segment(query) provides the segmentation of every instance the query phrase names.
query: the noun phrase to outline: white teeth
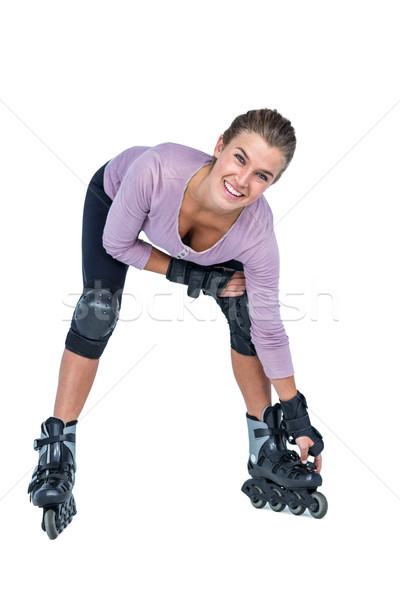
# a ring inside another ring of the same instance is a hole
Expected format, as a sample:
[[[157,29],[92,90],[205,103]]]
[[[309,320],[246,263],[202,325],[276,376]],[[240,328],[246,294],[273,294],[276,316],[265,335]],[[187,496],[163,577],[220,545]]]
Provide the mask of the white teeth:
[[[226,188],[227,188],[229,192],[237,197],[240,197],[244,195],[239,193],[228,183],[228,182],[224,180],[224,184]]]

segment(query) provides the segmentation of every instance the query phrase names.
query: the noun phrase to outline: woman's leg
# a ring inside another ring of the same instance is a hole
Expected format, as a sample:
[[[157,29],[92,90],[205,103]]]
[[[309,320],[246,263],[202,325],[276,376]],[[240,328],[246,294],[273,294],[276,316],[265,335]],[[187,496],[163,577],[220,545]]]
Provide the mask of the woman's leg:
[[[84,290],[75,310],[61,362],[54,411],[54,416],[62,419],[65,423],[78,418],[89,394],[97,372],[100,357],[117,322],[121,303],[121,298],[128,266],[112,258],[104,249],[102,243],[102,236],[105,223],[112,200],[105,194],[103,186],[105,164],[94,176],[89,185],[84,206],[82,240],[82,265]],[[100,300],[105,311],[96,312]]]
[[[265,374],[260,361],[257,356],[251,356],[240,354],[231,348],[231,357],[234,376],[243,396],[246,406],[248,414],[256,417],[261,421],[261,416],[265,407],[271,405],[271,381]]]
[[[66,341],[66,347],[61,362],[54,414],[41,425],[41,438],[35,441],[35,447],[39,452],[39,460],[28,489],[32,503],[43,509],[42,527],[51,539],[55,539],[68,525],[77,512],[73,492],[76,471],[75,452],[77,419],[84,405],[93,383],[98,367],[99,359],[118,320],[122,292],[128,267],[107,255],[102,244],[102,235],[109,208],[112,202],[105,194],[103,184],[104,166],[95,175],[89,184],[84,207],[82,245],[84,290],[76,306]]]
[[[233,372],[244,399],[248,414],[260,418],[265,407],[271,405],[271,380],[266,376],[254,346],[251,342],[247,295],[246,293],[239,297],[228,297],[218,298],[217,302],[227,319],[230,329],[231,357]],[[236,271],[243,271],[243,265],[238,261],[232,260],[217,266],[223,266],[227,268],[232,268]]]
[[[99,362],[99,359],[92,359],[81,356],[65,349],[61,361],[58,384],[54,409],[54,416],[60,419],[66,423],[78,419],[91,389],[96,375]]]

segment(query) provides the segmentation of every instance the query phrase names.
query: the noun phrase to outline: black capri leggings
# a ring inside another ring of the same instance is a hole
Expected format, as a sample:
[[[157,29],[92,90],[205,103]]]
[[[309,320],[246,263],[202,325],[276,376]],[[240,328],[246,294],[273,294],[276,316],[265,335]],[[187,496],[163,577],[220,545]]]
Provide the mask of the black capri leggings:
[[[123,289],[125,282],[128,266],[113,258],[105,251],[102,242],[102,236],[109,209],[112,203],[111,198],[105,193],[103,181],[106,162],[95,174],[89,184],[84,205],[82,235],[82,271],[84,287],[109,287],[112,292]],[[101,286],[96,282],[102,282]]]
[[[109,209],[113,200],[105,193],[103,181],[106,162],[94,175],[90,181],[86,195],[83,214],[82,241],[82,260],[83,292],[80,301],[86,293],[92,290],[109,290],[118,301],[118,312],[120,307],[128,266],[112,257],[105,251],[102,241],[103,232]],[[227,318],[230,327],[231,337],[231,346],[243,354],[254,355],[256,353],[250,339],[247,303],[234,298],[221,298],[216,301]],[[94,335],[92,340],[89,335],[82,335],[76,324],[76,308],[65,343],[67,349],[77,354],[90,358],[99,358],[103,352],[117,320],[117,316],[111,331],[100,339]],[[236,303],[245,321],[246,336],[242,336],[243,325],[232,324],[228,316],[231,305]],[[241,262],[234,260],[219,264],[239,271],[244,270]],[[236,330],[239,330],[241,340],[246,337],[245,342],[241,341],[238,347]]]
[[[120,308],[128,266],[112,257],[105,251],[102,241],[103,232],[109,209],[113,200],[105,193],[103,181],[106,163],[95,173],[90,182],[87,191],[84,205],[82,231],[82,260],[83,292],[80,301],[86,292],[93,290],[106,289],[118,297],[118,304]],[[82,335],[76,324],[76,309],[66,338],[65,347],[75,353],[90,358],[99,358],[104,350],[112,331],[99,339],[92,339]]]

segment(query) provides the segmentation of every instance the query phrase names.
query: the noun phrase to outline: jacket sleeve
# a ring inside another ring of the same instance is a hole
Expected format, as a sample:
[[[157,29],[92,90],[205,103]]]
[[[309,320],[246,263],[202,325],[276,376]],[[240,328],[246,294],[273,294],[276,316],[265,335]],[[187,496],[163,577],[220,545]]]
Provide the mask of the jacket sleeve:
[[[259,358],[268,377],[274,379],[289,377],[294,373],[288,338],[281,320],[279,298],[279,253],[275,235],[271,228],[263,237],[261,242],[255,245],[244,263],[244,270],[249,306],[249,313],[251,324],[251,337]]]
[[[148,153],[144,153],[130,166],[125,175],[109,210],[103,233],[103,245],[107,253],[121,262],[143,270],[149,259],[152,247],[150,243],[137,239],[150,210],[152,196],[155,184],[155,175],[156,171],[153,164],[154,159],[150,158]]]

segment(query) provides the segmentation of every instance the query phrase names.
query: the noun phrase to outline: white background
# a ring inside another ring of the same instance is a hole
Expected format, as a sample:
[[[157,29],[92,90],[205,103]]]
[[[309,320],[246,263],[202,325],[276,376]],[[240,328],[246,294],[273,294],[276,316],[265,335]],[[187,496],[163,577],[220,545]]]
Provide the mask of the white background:
[[[395,2],[254,1],[154,2],[95,1],[38,2],[4,2],[0,28],[2,62],[0,99],[2,228],[2,449],[0,493],[2,597],[39,599],[50,593],[59,598],[185,598],[278,597],[309,598],[392,597],[397,577],[396,543],[398,538],[400,489],[396,439],[399,419],[398,366],[398,146],[400,111],[398,22]],[[85,187],[96,170],[110,158],[129,146],[175,141],[212,153],[216,140],[237,114],[259,107],[278,108],[295,126],[299,145],[289,171],[266,195],[273,210],[281,256],[282,316],[290,339],[298,387],[308,399],[314,425],[324,433],[325,445],[322,489],[330,503],[325,520],[255,510],[239,489],[245,479],[248,447],[244,404],[230,370],[228,327],[209,297],[192,302],[181,288],[154,274],[129,269],[122,318],[103,357],[98,376],[78,426],[77,517],[60,538],[52,543],[40,529],[41,511],[29,504],[26,490],[37,459],[31,442],[52,410],[59,363],[73,306],[81,290],[80,231]]]

